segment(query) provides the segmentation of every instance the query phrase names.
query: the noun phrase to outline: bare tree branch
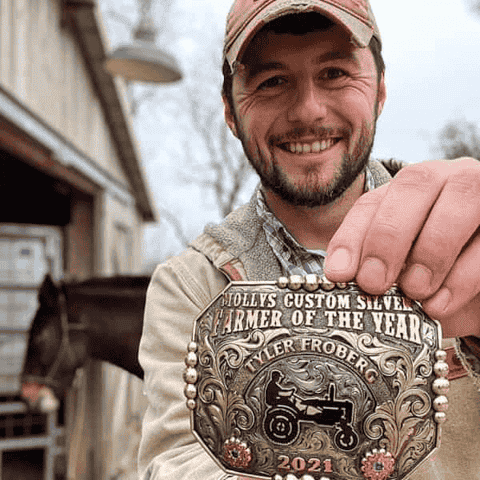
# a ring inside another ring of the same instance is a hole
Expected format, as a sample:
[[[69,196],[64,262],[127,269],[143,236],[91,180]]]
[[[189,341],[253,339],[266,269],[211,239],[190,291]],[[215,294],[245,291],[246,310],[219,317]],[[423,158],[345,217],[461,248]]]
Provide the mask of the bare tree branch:
[[[186,248],[188,245],[190,240],[184,231],[181,223],[177,217],[171,211],[167,209],[162,207],[158,207],[160,215],[162,220],[166,220],[172,227],[177,239],[181,242],[182,246]]]
[[[127,17],[116,12],[112,10],[108,10],[107,13],[108,16],[129,28],[129,30],[132,30],[134,25],[132,21]]]
[[[220,71],[218,59],[213,53],[199,65],[198,75],[195,71],[195,81],[186,86],[187,107],[190,115],[190,123],[205,148],[207,155],[207,161],[202,162],[201,175],[190,175],[190,182],[208,188],[214,195],[219,213],[224,216],[231,212],[238,203],[242,188],[246,183],[253,171],[250,167],[237,140],[232,135],[223,118],[223,107],[220,96],[220,77],[217,84],[210,78],[206,78],[211,71]]]
[[[146,100],[151,99],[155,96],[155,91],[152,89],[155,87],[151,87],[150,89],[143,92],[142,94],[135,96],[132,95],[132,99],[130,104],[131,114],[135,117],[137,114],[142,103]]]
[[[480,1],[478,0],[468,0],[469,5],[472,11],[476,14],[480,16]]]
[[[473,123],[465,121],[450,121],[440,132],[439,137],[440,149],[445,158],[452,159],[467,156],[480,159],[480,133],[477,126]]]

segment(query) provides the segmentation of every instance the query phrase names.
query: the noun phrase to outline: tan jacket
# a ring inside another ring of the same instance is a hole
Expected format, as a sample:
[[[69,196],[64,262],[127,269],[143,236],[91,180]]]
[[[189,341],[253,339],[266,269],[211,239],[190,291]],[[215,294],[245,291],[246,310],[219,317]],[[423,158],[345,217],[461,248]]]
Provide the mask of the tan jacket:
[[[143,333],[140,345],[139,359],[145,372],[144,389],[149,401],[149,406],[145,415],[139,454],[139,472],[141,480],[215,480],[228,477],[214,462],[195,439],[190,429],[190,415],[185,403],[183,373],[187,344],[191,339],[194,320],[216,295],[224,289],[230,279],[266,280],[278,277],[281,273],[280,267],[267,243],[252,202],[229,216],[223,226],[209,227],[186,252],[157,267],[148,290]],[[443,426],[442,445],[438,453],[409,478],[415,480],[480,480],[480,396],[469,376],[452,381],[449,396],[448,422]]]

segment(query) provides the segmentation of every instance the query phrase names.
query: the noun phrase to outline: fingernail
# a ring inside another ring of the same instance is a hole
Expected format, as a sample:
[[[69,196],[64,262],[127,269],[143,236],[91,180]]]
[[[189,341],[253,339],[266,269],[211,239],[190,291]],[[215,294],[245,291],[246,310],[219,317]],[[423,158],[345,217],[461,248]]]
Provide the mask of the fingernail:
[[[327,257],[327,261],[328,267],[326,268],[330,273],[343,272],[349,269],[352,263],[352,257],[350,251],[345,248],[337,248],[332,254]]]
[[[423,294],[428,295],[430,291],[433,275],[431,270],[423,265],[419,264],[412,264],[404,274],[405,279],[404,284],[405,288],[409,290],[418,294]]]
[[[438,291],[436,295],[429,301],[429,307],[441,313],[445,312],[450,304],[451,298],[451,294],[448,288],[444,287]]]
[[[375,290],[384,288],[386,281],[387,269],[385,264],[380,260],[376,258],[371,257],[365,259],[359,272],[358,276],[361,282],[369,285]]]

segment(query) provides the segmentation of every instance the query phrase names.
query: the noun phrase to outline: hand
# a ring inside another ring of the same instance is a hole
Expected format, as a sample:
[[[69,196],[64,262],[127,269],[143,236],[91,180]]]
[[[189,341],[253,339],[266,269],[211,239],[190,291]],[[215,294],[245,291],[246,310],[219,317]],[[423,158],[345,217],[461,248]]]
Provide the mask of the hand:
[[[328,246],[325,273],[331,282],[345,282],[355,279],[362,289],[373,295],[383,294],[393,283],[397,283],[406,295],[413,299],[421,301],[425,311],[431,317],[442,322],[444,337],[471,335],[480,336],[480,162],[471,158],[463,158],[452,161],[433,161],[408,166],[402,169],[389,184],[365,194],[354,204]]]

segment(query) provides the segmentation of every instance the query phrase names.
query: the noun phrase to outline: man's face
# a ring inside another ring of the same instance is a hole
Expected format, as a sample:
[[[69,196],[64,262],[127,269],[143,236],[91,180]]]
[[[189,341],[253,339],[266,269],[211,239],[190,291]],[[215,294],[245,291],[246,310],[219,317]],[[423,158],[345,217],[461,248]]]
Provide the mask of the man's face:
[[[310,207],[329,204],[342,195],[365,168],[372,148],[376,121],[385,100],[385,87],[383,78],[378,82],[374,59],[369,49],[355,47],[339,25],[323,32],[308,33],[302,36],[264,32],[257,35],[248,47],[238,72],[234,75],[232,89],[234,108],[232,113],[225,100],[227,122],[235,135],[241,140],[247,157],[259,175],[264,186],[288,203]]]

